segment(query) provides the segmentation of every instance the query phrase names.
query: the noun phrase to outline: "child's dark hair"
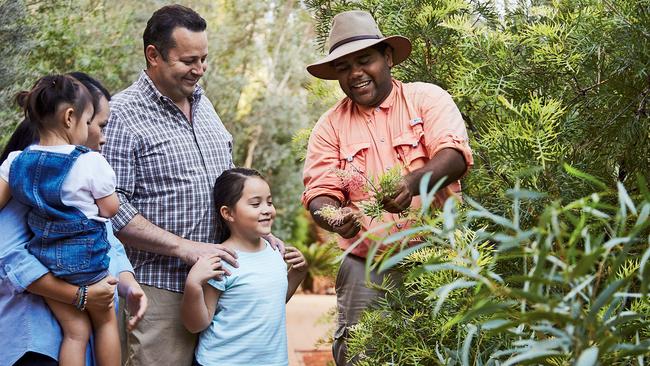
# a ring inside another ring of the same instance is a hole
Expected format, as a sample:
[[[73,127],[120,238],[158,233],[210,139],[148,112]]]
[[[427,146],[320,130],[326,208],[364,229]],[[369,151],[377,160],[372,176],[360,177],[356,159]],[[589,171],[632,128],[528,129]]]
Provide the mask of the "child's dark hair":
[[[23,150],[28,146],[32,144],[37,138],[37,134],[32,124],[28,120],[24,119],[17,127],[16,129],[10,137],[5,146],[4,149],[0,155],[0,164],[2,164],[8,157],[10,153],[14,151]]]
[[[64,103],[70,104],[74,110],[75,116],[80,117],[88,104],[93,105],[91,96],[88,90],[82,83],[70,76],[66,75],[48,75],[38,80],[29,92],[24,91],[19,93],[16,98],[17,103],[24,108],[25,119],[34,125],[38,131],[46,129],[51,122],[60,105]]]
[[[34,126],[29,120],[24,119],[18,126],[7,142],[0,156],[0,164],[5,161],[9,154],[14,151],[23,150],[37,140],[38,136]],[[73,72],[68,74],[78,80],[87,88],[90,93],[95,113],[99,112],[101,98],[104,97],[110,102],[111,95],[105,87],[97,80],[82,72]],[[17,102],[21,109],[25,110],[25,105],[19,103],[26,103],[25,99],[20,97],[20,93]],[[27,91],[22,93],[23,96],[29,95]]]
[[[230,231],[225,220],[220,213],[220,208],[224,206],[232,208],[236,205],[237,201],[241,198],[245,182],[249,177],[257,177],[264,180],[264,177],[256,170],[244,168],[234,168],[224,171],[217,179],[214,188],[214,201],[217,212],[216,218],[217,242],[222,243],[230,237]]]
[[[111,99],[111,95],[109,91],[97,80],[87,74],[83,72],[76,71],[68,74],[83,84],[88,90],[92,98],[93,105],[95,114],[99,113],[100,109],[100,102],[102,97],[105,97],[109,102]]]

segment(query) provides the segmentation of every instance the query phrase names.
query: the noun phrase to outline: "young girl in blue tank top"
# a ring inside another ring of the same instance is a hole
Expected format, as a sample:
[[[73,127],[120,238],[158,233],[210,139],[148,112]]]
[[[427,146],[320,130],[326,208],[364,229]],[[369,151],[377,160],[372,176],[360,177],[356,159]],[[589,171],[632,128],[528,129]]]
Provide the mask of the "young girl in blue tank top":
[[[252,169],[235,168],[224,172],[216,181],[214,195],[217,212],[217,231],[221,236],[219,242],[236,252],[239,265],[236,269],[215,256],[200,258],[188,273],[182,303],[182,319],[187,329],[194,333],[201,332],[195,354],[195,365],[209,366],[216,365],[243,366],[259,365],[280,366],[288,365],[285,310],[285,304],[291,297],[306,275],[307,265],[303,255],[295,248],[287,247],[285,254],[275,251],[263,237],[270,234],[275,212],[269,186],[259,173]]]
[[[79,287],[75,304],[67,304],[44,298],[64,331],[58,362],[65,366],[84,365],[86,348],[90,334],[94,329],[96,358],[99,366],[118,366],[121,360],[116,316],[113,308],[86,310],[87,286],[99,281],[108,275],[109,258],[107,254],[110,246],[106,236],[106,221],[118,211],[119,203],[115,190],[115,172],[100,154],[80,145],[87,141],[88,127],[94,115],[92,100],[88,90],[74,78],[62,74],[40,78],[29,93],[21,93],[24,102],[26,119],[36,127],[39,143],[24,150],[11,153],[0,168],[0,208],[4,207],[11,197],[30,207],[28,224],[34,236],[26,248],[45,265],[55,276]]]

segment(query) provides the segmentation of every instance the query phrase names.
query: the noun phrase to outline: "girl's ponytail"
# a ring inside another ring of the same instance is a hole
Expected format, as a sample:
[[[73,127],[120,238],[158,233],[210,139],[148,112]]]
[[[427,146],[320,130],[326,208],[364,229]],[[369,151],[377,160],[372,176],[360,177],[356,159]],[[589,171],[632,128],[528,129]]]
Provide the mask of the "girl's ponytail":
[[[29,91],[22,91],[18,93],[17,94],[15,98],[16,103],[24,112],[27,101],[27,100],[29,93]]]
[[[92,105],[92,99],[87,89],[78,81],[70,76],[62,75],[48,75],[38,80],[27,94],[24,92],[19,93],[16,98],[17,103],[22,106],[24,110],[25,118],[29,121],[39,130],[46,128],[52,120],[61,104],[69,104],[74,110],[77,117],[81,116],[85,108],[90,104]]]

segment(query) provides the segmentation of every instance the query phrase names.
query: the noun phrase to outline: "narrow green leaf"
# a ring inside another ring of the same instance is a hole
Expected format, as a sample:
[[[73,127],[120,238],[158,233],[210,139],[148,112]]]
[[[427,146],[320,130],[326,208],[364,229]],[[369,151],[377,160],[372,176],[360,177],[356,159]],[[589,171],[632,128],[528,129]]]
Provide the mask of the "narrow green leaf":
[[[406,238],[410,238],[414,236],[430,233],[434,228],[430,226],[418,226],[420,227],[415,227],[400,231],[392,234],[388,236],[382,240],[382,244],[391,244],[400,241],[404,240]]]
[[[420,249],[429,245],[429,243],[424,242],[401,251],[385,260],[380,264],[378,271],[380,273],[392,268],[406,257]]]
[[[598,351],[599,353],[598,347],[594,346],[583,351],[580,355],[578,359],[575,364],[575,366],[593,366],[597,364],[598,358]]]
[[[625,279],[621,279],[615,281],[611,283],[600,294],[593,303],[585,320],[589,323],[593,323],[595,320],[598,313],[603,306],[613,299],[614,293],[623,285],[628,281]]]
[[[438,314],[444,302],[448,296],[450,292],[457,289],[473,287],[477,285],[477,281],[466,281],[461,279],[457,279],[451,283],[447,284],[436,289],[434,293],[439,297],[433,310],[434,314]]]
[[[621,208],[626,207],[635,215],[637,215],[637,211],[635,206],[628,194],[627,191],[621,182],[617,182],[617,187],[619,199],[620,204]]]
[[[628,243],[631,239],[630,237],[623,237],[621,238],[614,238],[607,241],[603,246],[606,250],[610,250],[616,246],[620,244]]]
[[[467,215],[468,219],[477,218],[483,218],[488,219],[501,226],[509,229],[516,230],[516,226],[509,220],[501,216],[492,213],[488,211],[470,211]]]
[[[576,177],[589,182],[596,186],[600,189],[604,191],[608,191],[608,186],[604,183],[598,179],[596,177],[581,171],[565,163],[564,168],[567,172],[569,174]]]
[[[650,263],[648,262],[650,258],[650,247],[644,253],[641,258],[639,265],[639,275],[641,278],[642,283],[641,286],[641,292],[644,296],[648,293],[650,280]]]
[[[535,363],[539,361],[544,360],[552,356],[560,355],[561,353],[557,351],[551,350],[531,350],[526,352],[518,354],[518,355],[510,358],[503,363],[502,366],[506,366]]]
[[[481,329],[487,331],[492,331],[499,332],[505,329],[512,327],[514,324],[512,321],[504,319],[493,319],[483,323],[481,326]]]
[[[470,354],[470,349],[473,338],[477,331],[477,327],[472,324],[468,324],[467,327],[468,331],[463,344],[461,356],[463,366],[470,366],[469,358]]]
[[[635,230],[637,227],[641,227],[648,224],[648,219],[650,215],[650,203],[646,202],[642,205],[641,211],[639,215],[635,224]]]
[[[546,298],[529,291],[526,291],[515,288],[511,288],[510,290],[510,294],[515,297],[520,299],[524,299],[532,303],[544,303],[548,302]]]
[[[589,272],[600,257],[602,252],[601,250],[595,250],[589,254],[582,257],[577,263],[569,275],[571,280],[573,280],[582,276]]]
[[[477,317],[488,314],[492,315],[493,314],[498,313],[510,307],[513,304],[495,302],[488,300],[477,303],[471,310],[470,310],[463,315],[461,319],[462,322],[466,322],[476,318]]]
[[[574,298],[577,293],[587,286],[595,279],[595,275],[590,275],[592,276],[589,276],[582,282],[577,286],[574,287],[568,294],[564,296],[563,301],[568,301],[573,298]]]
[[[437,272],[441,271],[446,270],[454,271],[471,278],[482,280],[483,278],[481,275],[475,272],[468,268],[448,263],[443,263],[445,264],[425,265],[424,267],[427,271],[432,272]]]
[[[515,199],[528,200],[535,200],[547,197],[548,195],[545,193],[521,189],[513,190],[515,189],[509,189],[506,191],[506,195],[511,197]]]

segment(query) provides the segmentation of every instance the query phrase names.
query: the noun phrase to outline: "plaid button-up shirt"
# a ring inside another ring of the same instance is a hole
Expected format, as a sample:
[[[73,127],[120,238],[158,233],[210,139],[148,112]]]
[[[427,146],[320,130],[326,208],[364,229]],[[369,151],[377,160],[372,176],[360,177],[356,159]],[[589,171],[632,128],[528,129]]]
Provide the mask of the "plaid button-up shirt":
[[[213,187],[216,179],[223,171],[232,167],[232,136],[225,128],[210,102],[204,95],[201,87],[197,86],[191,100],[192,124],[188,121],[184,114],[170,99],[160,93],[146,73],[142,72],[138,80],[127,89],[114,96],[111,102],[111,115],[105,131],[107,141],[103,149],[103,154],[116,172],[117,180],[117,191],[120,201],[119,213],[111,219],[116,232],[128,224],[135,215],[139,214],[161,228],[186,239],[202,242],[214,243],[216,238]],[[137,279],[140,283],[182,293],[189,268],[180,258],[160,255],[127,247],[127,253],[134,267]]]

